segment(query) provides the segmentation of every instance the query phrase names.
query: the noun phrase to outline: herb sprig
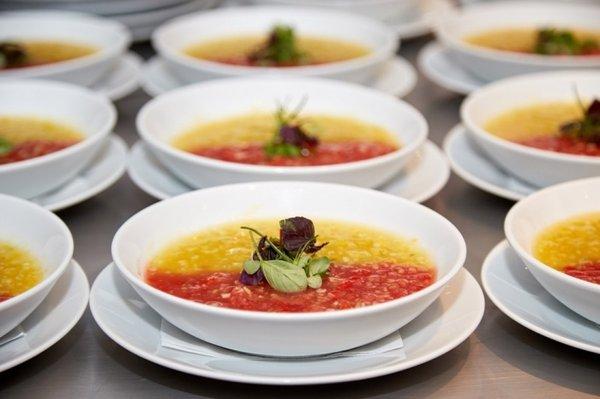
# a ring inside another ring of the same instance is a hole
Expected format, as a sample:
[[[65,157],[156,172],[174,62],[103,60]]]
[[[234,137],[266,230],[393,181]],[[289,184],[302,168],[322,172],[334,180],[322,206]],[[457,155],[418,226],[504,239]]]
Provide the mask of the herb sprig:
[[[12,150],[13,146],[9,141],[0,137],[0,156],[2,156],[9,153]]]
[[[263,66],[280,66],[302,64],[306,64],[308,60],[308,55],[298,49],[295,33],[292,27],[285,25],[276,25],[269,34],[268,39],[264,45],[249,55],[250,61]]]
[[[275,116],[277,124],[274,136],[265,146],[264,150],[267,156],[272,158],[277,156],[292,157],[308,156],[313,149],[319,144],[318,138],[307,134],[299,117],[300,112],[306,103],[307,99],[303,98],[296,108],[291,111],[287,110],[284,105],[280,105],[277,110]]]
[[[536,54],[549,55],[578,55],[587,54],[596,50],[600,47],[599,43],[593,39],[581,40],[576,37],[573,32],[566,30],[560,30],[552,28],[538,30],[537,38],[534,50]]]
[[[576,91],[576,97],[583,114],[581,119],[570,121],[560,126],[559,131],[561,135],[586,141],[587,142],[600,143],[600,100],[594,99],[587,108],[585,106]]]
[[[315,289],[320,288],[322,284],[322,278],[328,271],[331,261],[326,257],[315,257],[314,254],[324,247],[327,243],[318,245],[313,222],[305,217],[294,217],[280,221],[280,234],[279,239],[269,237],[251,227],[243,226],[241,228],[249,231],[250,237],[254,247],[252,258],[244,262],[240,280],[244,285],[258,285],[265,280],[274,289],[281,292],[290,293],[305,291],[308,287]],[[256,236],[260,237],[258,242]]]
[[[25,62],[27,55],[25,48],[21,45],[17,43],[11,42],[0,42],[0,69],[4,68],[15,67],[22,65]]]

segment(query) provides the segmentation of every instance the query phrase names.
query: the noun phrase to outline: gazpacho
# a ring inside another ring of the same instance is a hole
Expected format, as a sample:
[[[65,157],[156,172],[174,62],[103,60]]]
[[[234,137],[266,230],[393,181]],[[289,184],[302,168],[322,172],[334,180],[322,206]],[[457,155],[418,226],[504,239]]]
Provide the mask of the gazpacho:
[[[85,44],[57,41],[35,40],[27,40],[19,41],[16,40],[12,41],[0,41],[0,70],[21,68],[51,64],[66,61],[90,55],[98,51],[96,47]]]

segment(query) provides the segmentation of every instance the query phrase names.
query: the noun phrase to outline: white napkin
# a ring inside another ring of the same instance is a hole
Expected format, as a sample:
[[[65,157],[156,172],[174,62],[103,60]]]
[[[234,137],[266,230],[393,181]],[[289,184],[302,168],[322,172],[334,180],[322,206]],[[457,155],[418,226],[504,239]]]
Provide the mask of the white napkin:
[[[161,346],[166,348],[213,358],[237,358],[244,356],[267,360],[273,360],[278,358],[244,354],[219,347],[198,339],[184,332],[163,319],[161,323]],[[328,359],[350,357],[399,357],[404,358],[403,343],[399,330],[377,341],[363,346],[345,351],[314,357],[310,359]]]
[[[18,326],[12,330],[5,335],[1,337],[0,338],[0,346],[2,346],[9,343],[21,338],[25,336],[25,332],[23,330],[21,326]]]

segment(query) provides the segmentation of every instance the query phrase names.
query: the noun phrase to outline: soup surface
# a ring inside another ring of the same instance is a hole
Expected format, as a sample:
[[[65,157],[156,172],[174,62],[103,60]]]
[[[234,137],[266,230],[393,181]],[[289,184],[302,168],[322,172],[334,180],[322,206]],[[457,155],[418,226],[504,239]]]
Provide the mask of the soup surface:
[[[487,121],[484,126],[485,130],[492,134],[504,139],[524,145],[540,149],[577,155],[600,156],[600,142],[592,142],[573,136],[561,134],[561,126],[571,121],[581,119],[584,114],[580,105],[575,102],[550,102],[535,104],[510,110],[499,115]]]
[[[4,65],[4,69],[10,69],[37,66],[66,61],[87,56],[99,51],[96,47],[84,44],[58,41],[10,41],[10,48],[6,48],[8,42],[0,43],[0,57],[3,53],[8,57],[7,61]]]
[[[22,293],[36,285],[43,279],[43,271],[37,259],[36,259],[26,251],[16,246],[9,243],[0,241],[0,302],[11,298]]]
[[[305,56],[300,60],[275,63],[274,65],[269,64],[263,65],[260,60],[254,60],[251,55],[269,38],[265,36],[233,36],[202,42],[192,45],[185,49],[184,53],[192,57],[226,64],[246,66],[292,66],[324,64],[349,60],[367,55],[371,51],[366,47],[359,44],[336,39],[306,36],[297,38],[297,47]]]
[[[323,277],[322,285],[318,288],[295,293],[279,292],[264,282],[258,285],[245,285],[240,282],[240,273],[244,262],[252,255],[253,249],[247,231],[240,229],[240,224],[251,225],[267,234],[275,234],[277,230],[277,220],[254,220],[238,223],[218,226],[178,240],[167,246],[151,259],[145,271],[145,279],[150,285],[176,296],[210,305],[240,309],[273,312],[305,312],[339,310],[366,306],[399,298],[420,290],[432,284],[436,277],[435,268],[429,256],[416,240],[407,239],[387,232],[360,225],[337,221],[320,220],[315,222],[319,241],[330,243],[319,251],[319,256],[326,256],[332,261],[328,272]]]
[[[283,156],[265,151],[265,146],[277,130],[277,119],[270,113],[254,113],[215,121],[199,125],[175,137],[171,144],[175,147],[194,154],[225,161],[249,164],[281,166],[311,166],[344,163],[367,159],[387,154],[398,149],[399,145],[389,132],[378,126],[360,121],[356,119],[326,115],[309,115],[302,118],[302,129],[319,140],[319,144],[309,152],[295,156]]]
[[[21,161],[37,157],[58,151],[77,143],[82,140],[84,136],[77,130],[65,124],[52,120],[33,117],[0,115],[0,165]]]
[[[576,216],[551,225],[540,233],[534,242],[533,251],[535,257],[546,265],[568,274],[574,277],[595,283],[600,285],[600,211]]]
[[[465,41],[473,45],[504,51],[524,53],[534,53],[544,55],[580,55],[587,56],[600,55],[600,31],[578,30],[539,29],[531,28],[503,28],[485,31],[465,37]]]

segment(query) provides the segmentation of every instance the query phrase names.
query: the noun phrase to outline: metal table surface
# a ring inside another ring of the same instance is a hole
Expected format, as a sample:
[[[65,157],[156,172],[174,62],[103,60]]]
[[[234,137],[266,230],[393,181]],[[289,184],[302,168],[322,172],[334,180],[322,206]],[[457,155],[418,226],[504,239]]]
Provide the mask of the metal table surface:
[[[428,363],[396,374],[365,381],[324,386],[296,387],[256,386],[217,381],[191,376],[159,366],[133,355],[109,339],[97,326],[88,309],[78,324],[65,338],[37,357],[0,375],[0,397],[5,398],[156,398],[168,397],[233,398],[359,398],[425,397],[432,398],[570,398],[597,397],[600,393],[600,357],[557,343],[528,330],[509,319],[487,300],[483,321],[472,336],[452,351]],[[72,231],[76,243],[75,257],[84,268],[91,283],[105,266],[111,262],[110,244],[115,231],[129,216],[156,201],[133,185],[125,175],[117,184],[97,197],[58,213]],[[453,175],[445,188],[425,204],[445,216],[457,226],[466,238],[468,249],[467,269],[479,280],[482,261],[491,248],[503,238],[502,221],[512,203],[480,191]],[[420,75],[418,86],[406,99],[424,114],[430,124],[430,138],[440,146],[445,135],[459,120],[458,111],[462,98],[435,86]],[[136,112],[149,99],[141,90],[117,103],[120,118],[115,132],[132,145],[137,139],[134,123]],[[430,38],[424,38],[403,44],[401,54],[414,63],[419,50]],[[146,57],[152,52],[147,45],[135,48]]]

